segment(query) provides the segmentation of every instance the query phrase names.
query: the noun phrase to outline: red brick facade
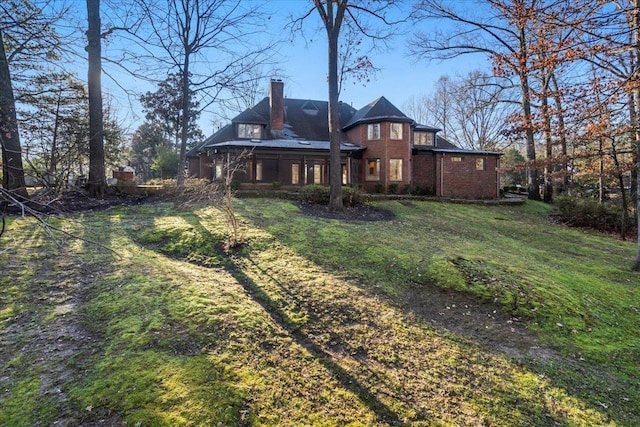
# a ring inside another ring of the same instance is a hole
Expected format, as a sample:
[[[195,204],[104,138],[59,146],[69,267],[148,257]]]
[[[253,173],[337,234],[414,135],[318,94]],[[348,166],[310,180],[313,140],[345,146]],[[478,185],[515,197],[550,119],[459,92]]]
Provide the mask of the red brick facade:
[[[499,166],[499,156],[493,155],[458,152],[450,153],[436,153],[435,158],[435,195],[452,198],[495,199],[499,197],[499,179],[497,170]]]
[[[350,141],[366,147],[361,163],[359,182],[367,192],[389,192],[391,184],[397,184],[396,190],[401,191],[408,184],[421,192],[443,197],[471,199],[495,199],[499,197],[499,177],[497,172],[499,165],[499,155],[492,153],[486,153],[461,150],[438,150],[436,146],[433,150],[421,150],[412,155],[411,137],[412,127],[407,123],[402,123],[402,140],[391,138],[391,122],[381,122],[379,139],[368,139],[369,123],[359,125],[345,132]],[[402,160],[402,180],[392,182],[390,174],[390,163],[392,159]],[[379,178],[375,179],[368,175],[368,161],[380,158]]]
[[[411,163],[410,127],[408,123],[394,122],[382,122],[380,123],[363,124],[347,131],[347,136],[350,141],[367,147],[363,157],[358,180],[365,190],[371,192],[377,191],[387,192],[392,184],[399,190],[411,183],[410,167]],[[379,169],[377,177],[371,176],[368,172],[368,162],[379,160]],[[392,138],[391,133],[392,123],[401,127],[402,139]],[[391,161],[400,162],[401,168],[400,176],[393,177]],[[369,125],[379,126],[378,138],[369,139]]]
[[[342,121],[341,168],[343,184],[360,186],[367,192],[426,194],[444,197],[472,199],[494,199],[499,197],[498,178],[499,154],[485,151],[462,150],[438,135],[440,129],[418,124],[394,106],[383,96],[359,110],[345,104],[340,103]],[[213,163],[217,160],[216,170],[224,163],[223,154],[232,151],[250,150],[252,154],[247,163],[247,172],[238,180],[244,186],[272,186],[276,188],[297,188],[310,184],[328,185],[329,171],[328,102],[292,99],[283,97],[283,82],[273,79],[269,97],[234,118],[231,124],[222,128],[189,157],[189,171],[194,176],[215,179]],[[238,131],[240,125],[261,128],[260,137],[241,135]],[[215,160],[207,155],[213,153],[221,157]]]

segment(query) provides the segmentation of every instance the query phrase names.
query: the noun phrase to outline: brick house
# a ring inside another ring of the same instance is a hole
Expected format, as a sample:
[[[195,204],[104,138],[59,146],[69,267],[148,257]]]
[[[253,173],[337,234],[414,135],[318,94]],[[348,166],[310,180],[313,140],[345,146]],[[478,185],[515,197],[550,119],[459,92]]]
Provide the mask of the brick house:
[[[344,103],[340,103],[342,180],[344,185],[357,185],[369,192],[402,192],[409,188],[436,196],[471,199],[495,199],[499,197],[499,179],[498,172],[500,153],[487,151],[467,150],[456,147],[437,134],[439,129],[415,123],[385,98],[381,97],[359,110]],[[270,94],[253,107],[236,116],[232,121],[187,153],[189,172],[191,176],[216,180],[221,178],[227,156],[244,152],[246,156],[246,168],[235,176],[243,188],[273,188],[294,189],[309,184],[328,184],[329,155],[328,102],[322,101],[284,98],[284,86],[281,80],[271,80]]]

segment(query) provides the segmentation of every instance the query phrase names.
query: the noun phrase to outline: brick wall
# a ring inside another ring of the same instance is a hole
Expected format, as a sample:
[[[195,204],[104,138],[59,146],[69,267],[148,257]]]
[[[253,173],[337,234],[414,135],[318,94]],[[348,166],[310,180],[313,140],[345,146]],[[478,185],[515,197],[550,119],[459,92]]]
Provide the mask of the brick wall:
[[[413,156],[412,174],[413,178],[413,185],[418,185],[422,187],[429,187],[434,193],[436,189],[436,173],[435,158],[433,154],[429,152],[428,154]]]
[[[390,122],[382,122],[380,130],[380,139],[376,140],[368,140],[368,124],[362,124],[354,128],[347,131],[347,138],[351,141],[358,144],[365,145],[367,148],[363,155],[358,181],[362,184],[365,190],[369,192],[373,192],[381,185],[384,192],[387,192],[390,184],[396,184],[400,190],[405,185],[410,183],[409,171],[411,158],[410,154],[409,135],[410,129],[408,123],[403,123],[403,140],[390,139]],[[390,181],[389,159],[402,159],[403,164],[402,181]],[[367,162],[371,159],[380,159],[380,179],[376,181],[369,181],[366,179],[367,169]]]
[[[499,197],[498,188],[498,175],[496,171],[499,157],[491,155],[444,153],[438,153],[436,159],[436,194],[445,197],[472,199],[495,199]],[[476,161],[480,159],[484,159],[484,166],[482,170],[478,170]]]

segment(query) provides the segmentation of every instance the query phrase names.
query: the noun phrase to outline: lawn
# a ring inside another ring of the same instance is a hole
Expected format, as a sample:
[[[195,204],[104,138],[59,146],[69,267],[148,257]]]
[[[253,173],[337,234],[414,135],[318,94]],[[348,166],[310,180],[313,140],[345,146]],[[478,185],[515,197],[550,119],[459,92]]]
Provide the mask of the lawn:
[[[63,237],[59,248],[33,219],[12,219],[0,243],[0,426],[43,425],[234,426],[549,426],[637,426],[640,418],[640,277],[630,271],[636,245],[592,232],[565,228],[548,221],[549,206],[529,202],[521,206],[464,205],[426,201],[375,203],[396,215],[390,221],[343,221],[307,216],[291,201],[268,199],[238,199],[235,204],[247,245],[228,251],[223,250],[228,228],[219,210],[204,206],[181,210],[168,203],[139,205],[50,220],[55,226],[100,244]]]

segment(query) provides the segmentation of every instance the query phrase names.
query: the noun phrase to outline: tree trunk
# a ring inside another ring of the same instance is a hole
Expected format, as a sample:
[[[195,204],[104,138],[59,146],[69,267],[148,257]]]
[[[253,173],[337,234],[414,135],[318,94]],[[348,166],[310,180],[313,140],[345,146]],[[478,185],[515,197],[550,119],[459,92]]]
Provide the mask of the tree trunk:
[[[604,200],[604,159],[603,142],[602,137],[598,141],[598,200],[599,204],[603,206]]]
[[[551,81],[553,85],[554,100],[557,113],[558,123],[558,130],[561,149],[562,161],[562,183],[557,190],[558,194],[568,190],[569,186],[569,168],[568,159],[567,140],[562,99],[555,74],[551,74]]]
[[[535,164],[536,156],[535,143],[531,109],[531,92],[529,82],[528,68],[527,44],[525,32],[525,28],[521,27],[519,33],[520,51],[519,72],[523,112],[523,126],[525,130],[526,140],[527,164],[527,176],[528,198],[532,200],[541,200],[539,188],[539,183],[537,165]]]
[[[543,118],[546,160],[545,158],[544,183],[544,190],[543,199],[545,203],[552,203],[553,199],[553,186],[552,175],[553,165],[552,160],[553,158],[551,120],[548,102],[548,95],[549,78],[545,76],[543,79],[543,85],[541,97],[541,111]]]
[[[527,76],[522,76],[521,79],[522,99],[523,111],[524,114],[523,123],[525,129],[526,141],[527,167],[527,175],[528,197],[531,200],[541,200],[539,188],[539,182],[537,166],[535,163],[536,159],[536,151],[531,112],[530,90]]]
[[[638,85],[639,75],[638,75],[640,63],[640,0],[634,0],[633,23],[633,30],[632,28],[634,47],[634,72],[633,77],[636,83],[633,91],[633,95],[635,103],[634,105],[636,114],[635,127],[636,164],[637,171],[640,172],[640,124],[637,115],[640,110],[640,86]],[[632,271],[640,271],[640,196],[636,198],[637,224],[637,253],[635,261],[632,267]],[[637,188],[640,192],[640,173],[636,173],[637,184]]]
[[[100,197],[104,195],[107,187],[105,169],[104,140],[103,114],[101,88],[101,35],[100,12],[100,0],[87,0],[88,26],[87,36],[88,44],[86,49],[88,53],[88,90],[89,112],[89,174],[87,188],[90,195]]]
[[[627,193],[624,184],[624,179],[616,147],[616,140],[611,140],[612,148],[612,158],[614,162],[615,172],[617,178],[621,193],[621,204],[622,208],[620,236],[622,240],[626,240],[626,229],[628,221],[629,208],[627,198]]]
[[[4,188],[11,191],[16,195],[24,198],[28,197],[25,183],[21,147],[19,136],[14,96],[9,66],[4,47],[4,43],[1,29],[0,32],[0,140],[2,152],[2,163],[3,179],[2,183]]]
[[[328,116],[330,140],[330,162],[329,169],[330,199],[330,209],[335,210],[343,210],[342,191],[342,175],[340,155],[340,133],[339,110],[338,71],[338,48],[339,28],[335,27],[328,34],[328,76],[329,106]]]
[[[180,152],[179,157],[178,169],[176,178],[177,182],[177,186],[180,191],[184,188],[186,159],[186,148],[188,139],[189,115],[190,96],[189,85],[189,62],[190,52],[187,47],[185,50],[185,56],[182,73],[182,109],[181,134]]]

